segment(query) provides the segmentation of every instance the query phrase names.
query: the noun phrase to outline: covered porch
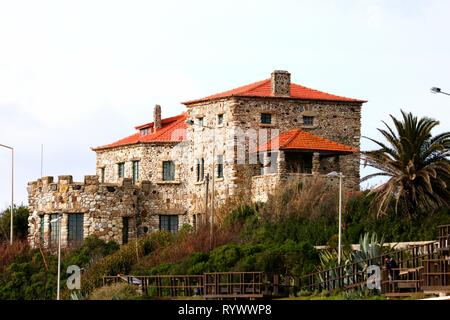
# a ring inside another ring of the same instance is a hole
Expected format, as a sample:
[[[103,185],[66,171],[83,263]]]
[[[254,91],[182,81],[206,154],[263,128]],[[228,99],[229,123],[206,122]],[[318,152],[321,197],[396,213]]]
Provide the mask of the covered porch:
[[[298,129],[293,129],[281,134],[281,135],[258,148],[259,155],[261,162],[259,175],[254,176],[252,179],[253,201],[267,201],[268,194],[272,192],[282,184],[292,181],[299,181],[313,176],[324,175],[333,172],[342,172],[341,161],[344,156],[358,151],[355,148],[326,139]]]

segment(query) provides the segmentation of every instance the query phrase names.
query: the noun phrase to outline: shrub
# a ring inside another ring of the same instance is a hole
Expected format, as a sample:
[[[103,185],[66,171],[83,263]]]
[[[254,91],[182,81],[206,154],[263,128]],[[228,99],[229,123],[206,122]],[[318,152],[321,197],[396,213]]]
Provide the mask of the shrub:
[[[129,284],[123,283],[117,283],[110,286],[105,286],[95,289],[88,297],[89,300],[134,300],[138,299],[142,296],[138,291],[138,287]]]
[[[28,232],[28,219],[29,215],[28,208],[22,205],[20,206],[14,206],[13,212],[14,218],[13,225],[14,235],[14,239],[19,240],[26,240]],[[0,243],[9,241],[10,234],[9,230],[10,230],[11,213],[9,208],[0,213]]]

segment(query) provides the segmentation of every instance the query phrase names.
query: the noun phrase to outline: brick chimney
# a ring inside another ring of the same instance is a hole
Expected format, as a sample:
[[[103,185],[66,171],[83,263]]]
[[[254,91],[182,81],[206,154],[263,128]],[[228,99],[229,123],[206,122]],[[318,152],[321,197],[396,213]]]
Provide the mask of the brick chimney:
[[[161,106],[159,105],[155,105],[154,110],[154,115],[153,113],[154,121],[154,132],[161,128],[162,127],[161,122]]]
[[[271,73],[271,81],[272,95],[275,96],[290,96],[290,73],[287,71],[280,70],[276,70]]]

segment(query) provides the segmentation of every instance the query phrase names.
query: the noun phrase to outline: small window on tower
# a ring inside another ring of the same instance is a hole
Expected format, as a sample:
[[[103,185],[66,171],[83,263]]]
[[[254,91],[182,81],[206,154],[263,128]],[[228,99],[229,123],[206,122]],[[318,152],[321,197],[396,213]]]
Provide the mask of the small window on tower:
[[[303,116],[303,125],[308,126],[312,126],[314,123],[314,117],[312,116]]]
[[[261,123],[264,124],[271,124],[272,122],[272,115],[269,113],[261,113]]]
[[[219,114],[217,117],[217,123],[218,125],[222,125],[223,123],[224,116],[223,114]]]
[[[116,164],[118,165],[118,176],[119,178],[123,178],[124,177],[125,169],[125,163],[120,163]]]

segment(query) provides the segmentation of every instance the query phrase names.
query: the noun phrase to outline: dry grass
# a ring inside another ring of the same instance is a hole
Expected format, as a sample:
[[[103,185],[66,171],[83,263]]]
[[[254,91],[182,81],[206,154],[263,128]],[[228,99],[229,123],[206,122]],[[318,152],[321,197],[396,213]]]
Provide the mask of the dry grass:
[[[278,190],[273,194],[270,195],[267,202],[261,211],[261,217],[266,220],[271,221],[278,221],[288,217],[296,217],[307,218],[313,220],[323,215],[335,216],[338,208],[338,191],[337,187],[329,183],[321,177],[312,177],[301,182],[290,182],[285,187]]]
[[[209,224],[201,224],[196,231],[177,235],[177,238],[168,245],[162,248],[154,250],[151,255],[140,263],[141,267],[150,268],[154,267],[162,263],[176,263],[196,252],[209,252],[212,244],[212,249],[237,240],[239,236],[239,226],[232,226],[225,228],[214,226],[212,242],[210,239],[210,228]]]
[[[134,300],[140,297],[140,294],[137,287],[126,283],[117,283],[110,286],[106,286],[95,289],[88,297],[89,300]]]
[[[27,241],[14,241],[12,245],[6,244],[0,244],[0,272],[4,271],[4,270],[17,256],[22,255],[26,252],[29,251],[29,247]]]

